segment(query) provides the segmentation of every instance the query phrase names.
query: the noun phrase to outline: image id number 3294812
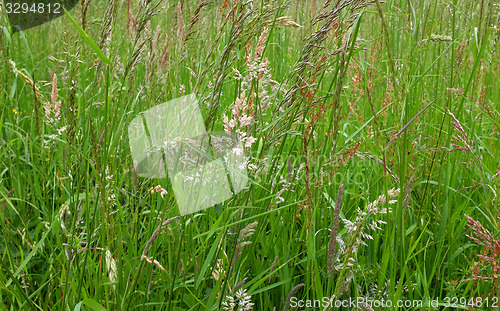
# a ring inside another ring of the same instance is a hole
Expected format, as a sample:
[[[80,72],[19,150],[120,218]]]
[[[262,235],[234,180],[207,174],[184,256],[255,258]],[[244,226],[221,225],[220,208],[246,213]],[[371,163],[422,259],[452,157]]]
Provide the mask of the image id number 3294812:
[[[462,306],[465,307],[469,306],[472,307],[481,307],[494,308],[498,308],[499,297],[493,296],[495,297],[474,297],[470,298],[462,297],[447,297],[443,298],[443,305],[446,307]]]
[[[60,3],[36,3],[21,2],[23,3],[15,2],[7,2],[5,4],[6,12],[9,14],[29,14],[27,13],[34,14],[59,14],[62,12]]]

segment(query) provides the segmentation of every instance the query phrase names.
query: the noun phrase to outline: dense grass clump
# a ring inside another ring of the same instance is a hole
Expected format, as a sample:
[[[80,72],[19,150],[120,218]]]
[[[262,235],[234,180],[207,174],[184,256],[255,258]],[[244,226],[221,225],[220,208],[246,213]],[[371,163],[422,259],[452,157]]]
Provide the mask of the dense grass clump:
[[[13,33],[2,3],[0,13],[0,304],[5,310],[129,310],[297,310],[310,306],[322,311],[349,299],[363,301],[355,305],[360,310],[436,310],[449,309],[490,310],[499,305],[500,201],[500,10],[495,1],[304,0],[140,1],[82,1],[67,14],[41,26]],[[194,93],[208,131],[226,131],[242,142],[249,182],[245,189],[226,201],[196,213],[180,216],[170,179],[139,177],[129,148],[128,125],[140,113],[166,101]]]

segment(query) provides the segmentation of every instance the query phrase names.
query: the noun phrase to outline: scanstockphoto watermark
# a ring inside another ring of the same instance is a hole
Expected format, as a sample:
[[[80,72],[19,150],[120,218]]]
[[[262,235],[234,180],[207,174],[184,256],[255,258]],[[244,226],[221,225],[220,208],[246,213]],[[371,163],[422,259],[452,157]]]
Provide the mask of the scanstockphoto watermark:
[[[340,155],[336,157],[331,155],[327,153],[308,155],[303,153],[297,154],[279,153],[275,153],[269,158],[265,158],[273,162],[277,161],[280,163],[285,163],[289,164],[293,166],[299,165],[303,163],[308,162],[310,166],[321,165],[328,165],[333,167],[341,165],[350,164],[356,166],[366,166],[370,162],[363,158],[359,157],[342,158]],[[256,159],[261,158],[260,150],[251,150],[247,152],[247,157]]]
[[[331,158],[325,154],[306,158],[306,155],[281,154],[262,159],[258,152],[252,153],[245,146],[239,137],[233,133],[207,131],[198,103],[198,99],[193,93],[153,107],[137,115],[128,125],[128,135],[134,169],[138,177],[162,179],[169,177],[180,213],[184,215],[196,212],[225,201],[248,187],[249,180],[247,168],[256,172],[252,176],[252,182],[256,183],[260,181],[261,172],[271,166],[286,166],[289,177],[288,183],[294,175],[297,180],[307,171],[309,179],[326,180],[330,183],[349,185],[350,184],[365,185],[367,168],[360,160],[350,163],[358,166],[349,165],[347,171],[339,172],[333,168],[354,160],[351,158]],[[274,184],[282,181],[275,180]]]
[[[334,162],[330,156],[325,154],[311,156],[301,155],[275,154],[265,158],[265,162],[270,165],[274,164],[278,167],[285,167],[289,174],[297,173],[297,178],[304,174],[305,162],[309,165],[309,179],[326,180],[332,184],[357,185],[366,185],[367,177],[375,168],[374,163],[358,157],[354,157],[343,163],[344,169],[340,170],[334,168],[340,165]],[[249,151],[247,158],[251,160],[249,161],[250,165],[257,164],[253,159],[258,158],[258,153]],[[252,176],[253,180],[259,182],[261,176]]]
[[[431,308],[429,307],[437,308],[439,304],[438,299],[432,300],[399,300],[395,301],[382,299],[374,299],[363,297],[340,299],[334,299],[330,297],[323,297],[322,299],[312,300],[301,300],[296,297],[292,297],[290,301],[290,307],[295,308],[309,309],[326,308],[330,307],[338,309],[343,308],[355,309],[353,308],[363,309],[367,307],[374,308],[391,308],[395,307],[400,308]]]
[[[135,171],[139,177],[152,178],[169,178],[175,195],[180,214],[185,215],[199,211],[225,201],[244,189],[248,182],[246,167],[246,159],[243,153],[242,142],[223,132],[207,132],[195,95],[190,95],[174,99],[166,103],[158,105],[143,112],[132,120],[128,128],[129,143]]]

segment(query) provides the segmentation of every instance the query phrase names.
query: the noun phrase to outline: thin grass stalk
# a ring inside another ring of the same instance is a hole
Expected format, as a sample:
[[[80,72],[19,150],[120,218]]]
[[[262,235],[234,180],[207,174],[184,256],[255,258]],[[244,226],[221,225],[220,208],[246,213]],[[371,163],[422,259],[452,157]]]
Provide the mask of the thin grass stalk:
[[[40,120],[40,111],[38,101],[38,96],[36,96],[40,93],[39,91],[35,85],[35,77],[33,72],[32,77],[32,82],[31,84],[34,97],[34,99],[33,103],[35,112],[36,132],[37,136],[39,137],[41,142],[43,143],[43,139],[40,138],[41,131]],[[25,80],[29,82],[29,78],[28,80],[22,73],[18,71],[18,73],[22,75]]]
[[[231,279],[233,270],[238,259],[242,253],[242,249],[246,246],[251,244],[253,242],[249,241],[245,241],[254,234],[255,230],[254,228],[258,225],[258,221],[256,221],[249,224],[244,228],[241,230],[238,237],[236,246],[233,254],[230,266],[227,276],[228,279]]]
[[[172,222],[175,221],[179,221],[179,216],[175,216],[165,221],[159,225],[158,226],[150,237],[147,242],[144,250],[142,254],[142,256],[147,256],[148,253],[153,243],[157,238],[162,230],[166,227]]]
[[[334,214],[334,218],[330,233],[330,237],[329,241],[327,259],[327,275],[329,276],[336,270],[334,266],[334,259],[336,243],[336,240],[338,232],[340,216],[340,210],[341,204],[344,188],[343,184],[340,184],[339,186],[337,198],[335,204]]]
[[[314,24],[321,22],[322,27],[304,40],[304,47],[300,54],[299,60],[295,63],[294,68],[289,75],[288,80],[293,81],[293,85],[286,93],[278,105],[276,105],[274,113],[279,114],[279,108],[285,109],[287,116],[283,121],[286,125],[281,127],[270,139],[266,141],[263,150],[267,150],[270,146],[275,144],[280,139],[282,143],[285,141],[290,128],[297,118],[306,114],[309,110],[310,106],[322,100],[325,100],[333,95],[328,95],[323,98],[317,100],[304,107],[302,98],[297,98],[297,93],[304,88],[310,88],[313,86],[308,84],[306,77],[313,77],[321,74],[325,69],[322,67],[314,72],[310,64],[315,64],[320,52],[326,48],[323,45],[329,34],[333,29],[340,40],[345,30],[350,28],[358,14],[356,11],[370,4],[369,2],[361,1],[338,1],[332,9],[318,15],[314,20]],[[339,69],[336,74],[337,82],[336,93],[339,94],[342,89],[344,70],[341,70],[345,65],[345,55],[340,61]],[[341,13],[346,8],[350,8],[350,14],[347,19],[340,21]],[[340,112],[340,105],[336,103],[335,107],[334,120],[337,120]],[[341,47],[337,52],[345,52],[345,47]],[[333,27],[338,24],[342,25],[337,28]],[[301,83],[305,83],[304,87],[299,86]],[[338,76],[338,73],[342,73],[342,77]],[[325,8],[330,4],[325,3]]]
[[[312,192],[310,184],[311,177],[310,174],[309,153],[308,140],[307,135],[303,135],[303,139],[304,155],[305,155],[304,160],[305,177],[304,179],[306,198],[304,206],[306,213],[306,228],[309,233],[312,229]]]
[[[285,311],[289,310],[291,302],[292,297],[294,297],[295,293],[301,288],[305,286],[304,282],[293,287],[289,293],[286,299],[286,300],[283,311]]]
[[[178,39],[179,49],[182,49],[183,46],[185,41],[185,28],[183,18],[182,3],[180,0],[177,5],[177,35]]]
[[[400,103],[401,105],[401,100],[399,88],[396,78],[396,73],[394,60],[390,43],[388,28],[385,20],[380,1],[379,0],[375,0],[378,15],[381,21],[383,34],[389,60],[389,69],[391,73],[391,79],[394,92],[395,98],[396,103]]]
[[[86,31],[87,21],[87,14],[88,10],[91,0],[81,0],[81,12],[82,28],[85,32]]]
[[[352,253],[353,248],[358,236],[360,233],[364,223],[364,221],[360,221],[356,229],[349,242],[349,246],[347,250],[342,269],[337,279],[334,295],[333,294],[332,298],[339,299],[338,295],[341,285],[342,285],[344,276],[347,270],[349,260]]]
[[[222,86],[237,55],[231,56],[235,47],[240,46],[246,46],[248,42],[262,33],[265,28],[272,24],[276,16],[278,9],[283,7],[281,3],[276,4],[271,1],[265,1],[262,5],[266,8],[260,11],[257,7],[250,6],[251,2],[238,2],[230,8],[232,13],[227,16],[221,28],[220,34],[216,41],[212,46],[206,58],[208,63],[204,64],[208,67],[200,76],[198,86],[200,86],[210,68],[216,78],[213,89],[208,96],[212,101],[205,124],[206,128],[210,128],[220,106],[220,95],[222,90]],[[214,49],[220,40],[224,28],[228,22],[230,16],[232,20],[230,31],[229,42],[226,44],[217,64],[208,64]],[[266,43],[270,40],[268,36]]]
[[[236,44],[239,37],[243,34],[245,22],[250,16],[252,12],[250,11],[243,14],[238,15],[238,19],[234,18],[231,27],[229,41],[224,48],[218,66],[215,70],[217,80],[211,93],[210,96],[213,100],[207,117],[205,121],[205,127],[210,128],[220,106],[220,97],[224,81],[228,74],[230,68],[236,57],[236,55],[231,58],[232,51]],[[229,14],[226,20],[228,20]]]

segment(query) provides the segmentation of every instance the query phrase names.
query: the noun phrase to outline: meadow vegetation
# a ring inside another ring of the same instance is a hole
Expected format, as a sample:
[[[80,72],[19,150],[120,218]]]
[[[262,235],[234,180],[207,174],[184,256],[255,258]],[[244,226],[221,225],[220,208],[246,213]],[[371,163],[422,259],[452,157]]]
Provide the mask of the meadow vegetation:
[[[465,310],[492,309],[478,302],[500,297],[498,277],[500,245],[500,84],[499,5],[494,1],[243,0],[198,1],[156,0],[99,1],[83,0],[67,15],[25,32],[13,32],[0,3],[0,310],[294,310],[293,299],[307,300],[365,298],[395,301],[439,299],[439,310],[446,309],[445,297],[466,297]],[[138,178],[130,153],[127,130],[130,120],[149,108],[187,94],[195,94],[208,130],[234,133],[244,144],[250,182],[244,190],[219,205],[180,217],[169,179]],[[363,310],[382,310],[369,304],[357,306]],[[419,310],[415,306],[392,309]]]

